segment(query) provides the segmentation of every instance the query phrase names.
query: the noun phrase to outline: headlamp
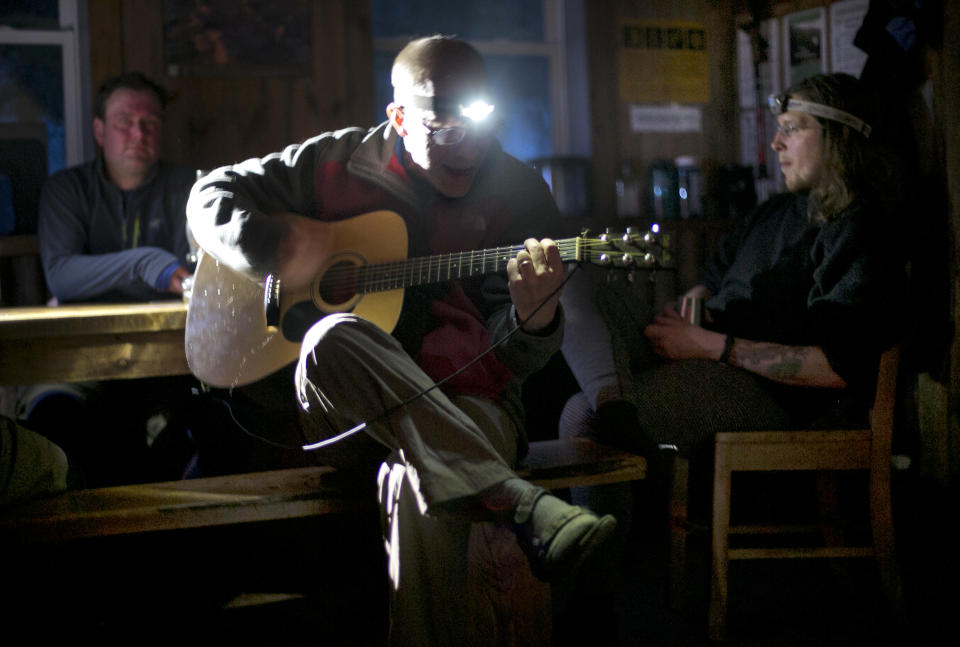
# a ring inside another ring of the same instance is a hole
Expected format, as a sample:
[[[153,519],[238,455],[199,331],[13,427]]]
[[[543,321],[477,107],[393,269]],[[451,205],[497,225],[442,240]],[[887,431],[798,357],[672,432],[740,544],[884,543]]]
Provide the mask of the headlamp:
[[[452,115],[462,117],[475,122],[484,121],[493,111],[495,106],[482,99],[475,99],[463,101],[439,96],[428,97],[420,95],[409,95],[402,103],[421,109],[431,111],[438,115]]]
[[[871,126],[859,118],[845,111],[827,105],[794,98],[787,94],[779,95],[770,94],[768,98],[768,104],[772,113],[777,116],[790,110],[809,114],[841,123],[850,127],[868,137],[871,131]]]
[[[487,118],[494,110],[494,106],[481,100],[477,100],[466,106],[460,105],[460,114],[465,117],[473,121],[481,121]]]

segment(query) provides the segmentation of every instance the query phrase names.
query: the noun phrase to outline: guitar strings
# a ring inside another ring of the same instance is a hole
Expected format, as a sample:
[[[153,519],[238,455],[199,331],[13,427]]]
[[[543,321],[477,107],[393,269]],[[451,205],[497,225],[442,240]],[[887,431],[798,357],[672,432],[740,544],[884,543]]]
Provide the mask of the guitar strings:
[[[385,286],[401,287],[426,282],[432,282],[446,272],[449,278],[461,278],[464,274],[453,270],[467,268],[466,276],[487,271],[501,271],[509,260],[525,248],[522,244],[489,249],[469,251],[369,265],[357,265],[347,264],[331,267],[320,282],[320,286],[360,286],[359,291],[381,292]],[[583,261],[576,254],[592,255],[597,252],[610,253],[620,252],[632,255],[661,246],[645,241],[633,251],[612,247],[610,241],[580,237],[558,240],[557,245],[564,261]],[[412,280],[419,274],[419,281]],[[486,267],[492,262],[492,267]]]

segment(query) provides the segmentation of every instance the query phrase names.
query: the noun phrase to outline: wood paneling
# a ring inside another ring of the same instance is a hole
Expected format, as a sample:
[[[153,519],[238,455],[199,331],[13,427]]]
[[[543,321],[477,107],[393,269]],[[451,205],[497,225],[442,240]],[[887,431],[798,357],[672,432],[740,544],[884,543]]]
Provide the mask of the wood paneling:
[[[121,0],[98,0],[88,3],[89,18],[91,65],[92,100],[95,100],[97,88],[103,80],[123,72],[123,33],[121,21]]]
[[[372,48],[369,1],[314,0],[312,18],[313,75],[306,77],[170,77],[164,69],[162,3],[148,0],[90,2],[91,62],[94,86],[110,75],[136,69],[165,85],[175,96],[167,111],[163,155],[168,159],[207,168],[273,152],[324,131],[351,125],[369,125],[373,114]]]
[[[960,229],[960,2],[944,2],[942,27],[943,43],[941,50],[935,58],[935,66],[933,71],[935,118],[938,125],[936,136],[942,141],[944,149],[945,171],[950,199],[950,231],[952,238],[950,264],[954,334],[950,358],[948,393],[937,397],[930,406],[921,405],[921,411],[936,419],[934,434],[947,453],[941,469],[936,475],[941,482],[955,482],[960,472],[960,368],[960,337],[956,323],[960,318],[960,249],[956,236]]]

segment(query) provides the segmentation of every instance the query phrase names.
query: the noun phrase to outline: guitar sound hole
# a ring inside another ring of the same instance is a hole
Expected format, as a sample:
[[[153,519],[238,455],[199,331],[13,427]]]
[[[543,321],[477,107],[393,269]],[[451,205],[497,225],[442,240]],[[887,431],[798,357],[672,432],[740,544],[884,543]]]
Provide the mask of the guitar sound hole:
[[[317,294],[323,302],[332,305],[338,305],[348,302],[357,294],[358,268],[354,263],[340,262],[335,264],[326,272],[317,285]]]

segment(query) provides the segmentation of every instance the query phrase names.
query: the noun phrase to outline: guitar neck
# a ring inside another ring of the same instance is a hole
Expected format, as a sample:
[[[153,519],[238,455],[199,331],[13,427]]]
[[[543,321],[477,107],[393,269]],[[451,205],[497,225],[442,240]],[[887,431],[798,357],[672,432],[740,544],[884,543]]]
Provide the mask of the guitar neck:
[[[347,271],[356,272],[356,285],[359,293],[371,293],[429,284],[504,271],[508,262],[525,248],[522,244],[416,258],[393,262],[352,268]],[[563,262],[581,261],[581,238],[569,238],[556,241]]]

